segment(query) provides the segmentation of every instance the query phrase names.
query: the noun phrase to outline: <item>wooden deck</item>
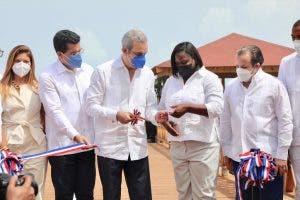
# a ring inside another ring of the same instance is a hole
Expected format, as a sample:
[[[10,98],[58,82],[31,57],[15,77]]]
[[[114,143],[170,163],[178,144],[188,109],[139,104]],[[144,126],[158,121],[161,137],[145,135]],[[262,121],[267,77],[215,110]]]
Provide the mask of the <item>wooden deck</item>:
[[[177,194],[176,190],[175,183],[171,161],[169,155],[169,150],[163,146],[159,144],[149,144],[149,150],[150,168],[153,200],[173,200],[177,199]],[[230,175],[224,177],[218,176],[217,199],[223,200],[228,199],[234,199],[235,192],[234,191],[234,181],[232,176]],[[51,180],[50,171],[50,166],[49,166],[47,174],[44,196],[44,200],[54,200],[54,192]],[[99,176],[97,171],[96,183],[95,188],[95,200],[103,200],[102,195],[101,184],[99,180]],[[129,200],[128,194],[126,186],[124,179],[123,178],[122,187],[122,193],[121,200]],[[285,196],[285,200],[294,199],[288,196]]]

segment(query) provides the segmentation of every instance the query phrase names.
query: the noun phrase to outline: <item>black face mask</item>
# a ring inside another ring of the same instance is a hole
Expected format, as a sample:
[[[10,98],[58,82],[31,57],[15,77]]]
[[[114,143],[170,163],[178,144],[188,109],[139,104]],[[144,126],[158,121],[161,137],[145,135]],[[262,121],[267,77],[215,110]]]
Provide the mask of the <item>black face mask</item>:
[[[191,76],[192,76],[194,72],[198,70],[199,68],[198,66],[194,67],[191,65],[186,65],[184,66],[177,66],[178,73],[183,79],[185,83]]]

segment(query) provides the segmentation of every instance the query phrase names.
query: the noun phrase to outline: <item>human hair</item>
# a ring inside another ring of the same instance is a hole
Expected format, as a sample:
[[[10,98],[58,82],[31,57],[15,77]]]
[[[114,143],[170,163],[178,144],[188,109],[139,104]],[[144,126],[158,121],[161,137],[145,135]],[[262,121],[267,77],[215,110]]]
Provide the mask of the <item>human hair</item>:
[[[251,62],[250,60],[252,66],[253,66],[258,63],[261,65],[263,64],[264,60],[264,58],[261,50],[258,46],[254,45],[247,45],[242,47],[237,51],[237,55],[239,56],[242,55],[246,53],[250,53],[251,58]]]
[[[29,85],[35,93],[38,89],[38,82],[35,75],[35,63],[34,58],[32,52],[29,47],[28,47],[24,45],[19,45],[15,47],[10,51],[6,65],[5,71],[2,78],[0,83],[1,87],[1,93],[5,100],[9,95],[10,97],[10,89],[15,75],[12,69],[13,66],[15,62],[16,57],[19,55],[24,53],[30,58],[31,68],[28,74],[24,77],[25,79],[25,83]]]
[[[67,45],[70,44],[76,44],[80,42],[80,36],[74,32],[73,32],[69,30],[61,30],[56,33],[53,39],[53,44],[56,52],[61,51],[59,52],[65,53],[68,49]]]
[[[191,56],[192,60],[193,58],[195,62],[195,66],[200,67],[200,69],[203,65],[203,63],[200,55],[198,51],[194,45],[192,43],[188,42],[182,42],[178,44],[177,44],[173,50],[171,56],[171,64],[172,72],[173,76],[178,77],[178,69],[176,65],[176,58],[175,58],[177,54],[183,52]]]
[[[296,21],[293,25],[292,30],[298,26],[300,26],[300,19]]]
[[[136,29],[132,29],[125,33],[122,39],[122,48],[126,49],[131,50],[133,46],[133,41],[142,43],[147,42],[147,36],[141,31]]]

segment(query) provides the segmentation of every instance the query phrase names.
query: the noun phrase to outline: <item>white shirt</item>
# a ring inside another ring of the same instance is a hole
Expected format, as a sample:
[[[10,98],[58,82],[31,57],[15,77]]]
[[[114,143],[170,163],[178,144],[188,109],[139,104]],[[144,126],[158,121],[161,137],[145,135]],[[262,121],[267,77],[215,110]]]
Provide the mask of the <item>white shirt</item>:
[[[58,61],[46,68],[39,78],[39,94],[46,113],[46,134],[48,142],[48,148],[50,149],[67,146],[75,143],[73,139],[75,135],[80,134],[86,136],[89,141],[93,143],[93,134],[87,120],[82,107],[85,93],[90,83],[90,78],[93,72],[93,68],[87,64],[83,64],[74,72],[68,70],[58,59]],[[88,120],[90,122],[93,120]]]
[[[170,106],[186,103],[197,104],[205,104],[208,112],[208,117],[190,113],[186,113],[180,118],[174,118],[170,116],[169,119],[177,124],[179,130],[180,136],[172,136],[168,134],[169,141],[185,141],[189,140],[200,141],[209,143],[217,139],[217,119],[222,112],[223,106],[223,88],[218,76],[207,70],[204,66],[197,71],[184,83],[182,78],[172,76],[168,78],[163,88],[159,106],[160,109],[166,109],[171,112],[172,110]]]
[[[124,65],[121,58],[107,62],[97,67],[91,79],[91,83],[87,92],[86,107],[85,105],[86,111],[90,116],[95,117],[95,144],[99,145],[95,153],[100,156],[120,160],[128,160],[129,154],[132,161],[133,160],[138,160],[148,156],[146,133],[144,121],[139,121],[136,125],[118,123],[116,120],[116,115],[118,111],[122,111],[133,112],[134,109],[138,109],[141,113],[141,116],[155,124],[155,115],[157,111],[157,100],[154,88],[154,76],[152,70],[145,66],[141,69],[136,70],[132,81],[130,81],[129,73],[127,69]]]
[[[278,78],[282,81],[286,88],[288,92],[292,109],[293,117],[293,125],[294,123],[293,135],[292,146],[299,146],[300,144],[300,102],[299,104],[300,98],[300,55],[295,52],[283,58],[280,65],[279,70]]]
[[[286,160],[287,158],[288,151],[292,138],[292,129],[293,129],[291,108],[287,92],[282,83],[274,77],[264,72],[260,69],[253,77],[248,89],[244,87],[238,78],[233,79],[225,89],[224,98],[224,109],[220,123],[220,133],[223,151],[225,156],[229,157],[238,162],[240,161],[239,154],[249,151],[252,148],[258,148],[263,151],[271,154],[274,158]]]

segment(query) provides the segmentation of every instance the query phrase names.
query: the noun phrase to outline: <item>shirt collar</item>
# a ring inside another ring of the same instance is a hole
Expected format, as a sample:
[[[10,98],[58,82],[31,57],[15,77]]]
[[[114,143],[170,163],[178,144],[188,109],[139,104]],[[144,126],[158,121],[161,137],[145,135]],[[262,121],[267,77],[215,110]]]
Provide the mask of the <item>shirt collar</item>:
[[[201,76],[205,76],[206,72],[206,67],[204,65],[197,71]]]
[[[112,65],[113,67],[118,69],[125,68],[125,66],[122,59],[122,56],[121,56],[114,61],[115,63]]]
[[[57,74],[61,74],[66,72],[69,73],[74,73],[74,72],[68,69],[63,65],[59,59],[57,61],[56,68]],[[80,73],[82,70],[83,72],[82,65],[81,68],[77,68],[75,69],[75,73]]]
[[[204,77],[206,73],[206,69],[204,65],[202,67],[193,74],[192,75],[189,79],[192,78],[193,80],[193,78],[198,76],[199,75],[202,77]]]
[[[252,81],[255,82],[256,82],[260,81],[263,77],[263,73],[264,73],[262,69],[263,68],[259,68],[256,74],[252,77]]]

